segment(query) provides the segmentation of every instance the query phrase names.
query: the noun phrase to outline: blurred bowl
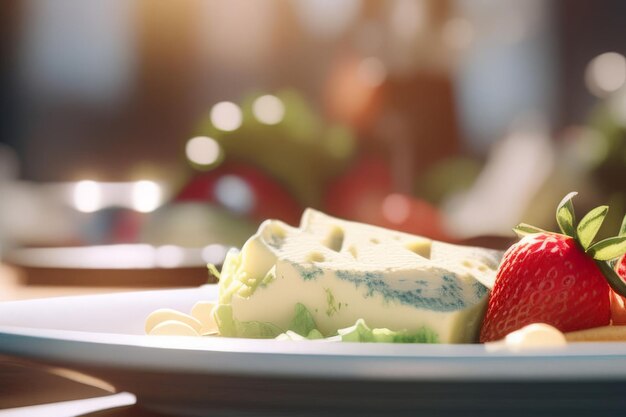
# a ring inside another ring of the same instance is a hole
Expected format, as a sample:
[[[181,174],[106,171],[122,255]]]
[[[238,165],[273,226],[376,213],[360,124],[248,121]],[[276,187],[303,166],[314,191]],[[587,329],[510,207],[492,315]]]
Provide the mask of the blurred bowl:
[[[228,248],[220,245],[212,245],[202,248],[191,248],[171,245],[155,246],[144,244],[123,244],[96,246],[45,248],[28,248],[18,249],[8,253],[2,261],[23,271],[25,285],[43,285],[127,287],[167,287],[196,286],[217,280],[210,274],[206,263],[221,264]]]

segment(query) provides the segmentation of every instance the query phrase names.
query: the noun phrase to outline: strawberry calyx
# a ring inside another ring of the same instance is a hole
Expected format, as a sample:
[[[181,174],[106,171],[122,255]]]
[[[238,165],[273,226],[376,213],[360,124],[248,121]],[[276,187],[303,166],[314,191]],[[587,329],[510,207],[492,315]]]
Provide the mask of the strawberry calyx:
[[[599,206],[590,211],[577,223],[572,199],[576,196],[578,192],[570,192],[563,199],[557,207],[556,218],[559,228],[563,235],[571,237],[576,242],[580,249],[593,259],[598,266],[610,286],[617,294],[626,297],[626,284],[615,271],[610,263],[626,253],[626,215],[624,218],[617,236],[607,238],[594,243],[595,238],[608,212],[608,206]],[[528,224],[521,223],[512,230],[520,237],[530,234],[540,233],[553,234],[557,233],[544,230]]]

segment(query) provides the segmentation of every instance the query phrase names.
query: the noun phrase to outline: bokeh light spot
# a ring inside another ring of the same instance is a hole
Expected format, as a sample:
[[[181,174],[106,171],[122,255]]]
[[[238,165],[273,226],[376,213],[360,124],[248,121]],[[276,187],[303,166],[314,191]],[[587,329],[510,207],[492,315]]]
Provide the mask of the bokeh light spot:
[[[253,104],[252,110],[255,117],[259,122],[270,125],[274,125],[279,123],[283,120],[285,113],[285,107],[282,101],[278,98],[272,95],[264,95],[256,99]]]
[[[184,253],[183,249],[177,246],[171,245],[165,245],[157,248],[156,251],[156,255],[155,259],[157,266],[165,268],[173,268],[181,265],[184,259]]]
[[[212,264],[221,264],[224,260],[228,249],[226,246],[219,244],[212,244],[203,248],[201,255],[204,262]]]
[[[73,200],[75,208],[79,211],[87,213],[95,212],[101,208],[102,200],[102,191],[100,186],[96,182],[88,180],[77,182],[74,189]]]
[[[187,159],[196,165],[207,166],[214,164],[218,160],[221,155],[221,148],[218,142],[212,138],[204,136],[199,136],[190,139],[187,143],[185,150]]]
[[[383,200],[382,209],[383,216],[392,223],[397,224],[401,224],[408,220],[411,210],[410,200],[406,197],[398,194],[390,194]]]
[[[140,212],[145,212],[145,213],[153,211],[158,208],[161,202],[161,189],[159,185],[151,181],[142,180],[135,183],[132,190],[132,205],[134,209]]]
[[[586,69],[585,80],[587,87],[591,93],[599,97],[604,97],[611,93],[620,89],[626,82],[626,59],[623,55],[613,52],[609,52],[599,55],[591,60]]]
[[[210,118],[213,125],[220,130],[229,132],[238,129],[242,123],[242,112],[239,106],[231,102],[226,101],[217,103],[213,106],[210,112]]]

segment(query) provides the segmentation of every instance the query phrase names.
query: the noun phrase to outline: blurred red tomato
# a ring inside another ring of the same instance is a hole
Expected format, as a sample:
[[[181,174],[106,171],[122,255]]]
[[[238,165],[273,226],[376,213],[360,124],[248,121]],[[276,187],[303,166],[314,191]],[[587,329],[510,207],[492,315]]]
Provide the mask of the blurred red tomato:
[[[384,160],[368,156],[360,159],[345,173],[329,185],[324,201],[324,209],[330,214],[340,217],[368,223],[375,223],[379,216],[381,202],[392,190],[392,179],[389,167]]]
[[[431,204],[425,201],[411,196],[400,194],[389,194],[382,202],[380,206],[381,219],[378,225],[388,228],[398,230],[409,233],[428,237],[434,239],[448,241],[452,240],[450,236],[445,232],[441,215],[438,209]]]
[[[231,210],[259,221],[270,218],[282,220],[293,225],[297,225],[303,208],[284,186],[260,170],[252,166],[238,163],[225,163],[214,170],[197,174],[182,189],[176,197],[174,201],[205,201],[220,205]]]
[[[421,235],[435,239],[449,241],[453,239],[444,231],[441,215],[437,207],[423,200],[407,195],[394,193],[391,171],[388,164],[384,160],[374,157],[364,157],[357,161],[353,167],[331,184],[326,195],[324,209],[333,215],[343,218],[376,225],[413,234]]]

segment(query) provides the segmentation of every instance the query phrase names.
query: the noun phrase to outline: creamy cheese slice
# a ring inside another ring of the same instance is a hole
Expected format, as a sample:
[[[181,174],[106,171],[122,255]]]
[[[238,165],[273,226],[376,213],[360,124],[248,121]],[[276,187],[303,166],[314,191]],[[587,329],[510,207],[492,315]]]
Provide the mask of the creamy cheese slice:
[[[322,336],[335,336],[338,330],[351,326],[360,318],[371,327],[425,335],[425,339],[442,343],[463,343],[475,341],[484,311],[489,290],[493,284],[501,253],[497,251],[454,245],[400,232],[334,218],[309,208],[303,215],[300,226],[295,228],[276,220],[266,220],[238,252],[230,252],[225,261],[221,276],[219,301],[215,313],[220,332],[223,336],[246,337],[273,337],[290,329],[297,306],[306,308]]]

